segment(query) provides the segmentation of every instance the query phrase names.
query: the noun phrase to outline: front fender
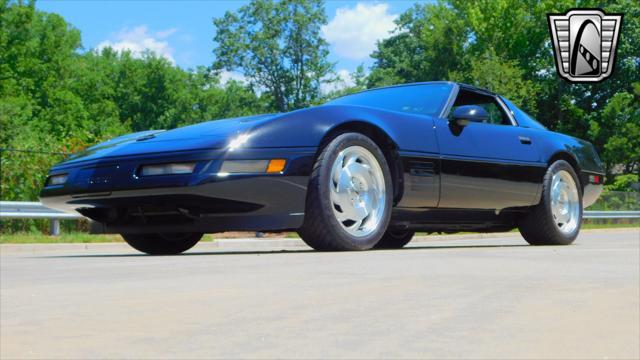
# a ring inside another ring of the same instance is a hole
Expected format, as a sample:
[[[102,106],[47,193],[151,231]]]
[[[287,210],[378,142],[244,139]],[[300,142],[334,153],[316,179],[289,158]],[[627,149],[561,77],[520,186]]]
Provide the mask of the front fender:
[[[583,205],[585,208],[593,204],[598,198],[603,191],[604,175],[604,167],[595,149],[592,144],[584,140],[578,139],[567,135],[541,130],[545,135],[539,137],[541,144],[540,148],[544,161],[549,163],[556,157],[568,155],[574,160],[577,167],[577,171],[583,190]]]
[[[432,117],[420,115],[394,112],[359,106],[331,105],[325,105],[292,112],[275,117],[254,127],[251,131],[250,147],[318,147],[325,135],[333,129],[350,122],[363,122],[376,127],[385,132],[390,139],[398,145],[399,150],[429,153],[437,153],[438,149],[433,127],[434,121]]]
[[[545,135],[539,137],[541,154],[544,161],[548,162],[559,154],[563,153],[568,154],[574,159],[578,166],[580,171],[583,171],[598,174],[604,174],[604,167],[593,145],[587,141],[579,139],[566,135],[544,130],[540,130]]]

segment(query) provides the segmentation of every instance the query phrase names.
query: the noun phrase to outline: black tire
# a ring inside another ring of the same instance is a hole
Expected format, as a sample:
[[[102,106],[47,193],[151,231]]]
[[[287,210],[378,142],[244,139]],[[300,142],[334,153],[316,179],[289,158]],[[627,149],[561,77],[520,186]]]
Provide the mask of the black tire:
[[[531,208],[531,211],[521,218],[518,226],[521,234],[528,243],[532,245],[569,245],[575,240],[579,232],[582,220],[583,209],[582,208],[582,189],[577,176],[572,166],[567,162],[562,159],[553,163],[548,169],[544,177],[541,200],[539,204]],[[569,233],[562,232],[556,222],[553,215],[551,205],[551,187],[553,175],[563,170],[568,172],[572,177],[577,189],[578,197],[579,215],[577,221],[577,225],[574,230]]]
[[[307,192],[305,216],[303,226],[297,231],[308,246],[320,251],[342,251],[365,250],[373,248],[385,233],[391,214],[393,187],[391,175],[385,156],[376,144],[368,137],[359,133],[344,133],[336,137],[325,146],[316,160],[310,179]],[[353,236],[344,229],[335,216],[333,210],[333,205],[330,199],[330,190],[329,186],[332,166],[339,153],[350,146],[362,146],[371,153],[380,166],[385,184],[385,203],[381,218],[376,229],[366,236]]]
[[[388,230],[383,236],[379,242],[373,247],[376,249],[398,249],[402,248],[410,242],[415,234],[415,231],[401,230]]]
[[[120,234],[128,244],[137,250],[152,255],[176,255],[186,251],[196,245],[203,235],[202,233],[159,233],[154,234]]]

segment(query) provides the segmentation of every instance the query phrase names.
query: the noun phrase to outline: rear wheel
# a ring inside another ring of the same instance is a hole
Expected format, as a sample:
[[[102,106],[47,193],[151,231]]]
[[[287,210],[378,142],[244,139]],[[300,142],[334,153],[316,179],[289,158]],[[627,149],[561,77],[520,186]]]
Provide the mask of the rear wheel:
[[[360,133],[344,133],[332,140],[323,150],[316,161],[310,180],[308,189],[304,224],[299,230],[300,237],[313,249],[326,251],[367,250],[376,245],[386,230],[391,212],[393,187],[390,172],[384,154],[372,140]]]
[[[191,248],[202,238],[203,234],[201,233],[157,233],[153,234],[121,234],[121,235],[127,243],[137,250],[152,255],[174,255],[179,254]]]
[[[565,161],[559,160],[552,164],[547,171],[544,179],[542,197],[540,203],[532,208],[530,212],[521,219],[519,226],[520,232],[526,241],[532,245],[567,245],[572,243],[578,235],[581,224],[583,211],[582,206],[582,194],[577,176],[571,165]]]
[[[398,249],[402,248],[410,242],[415,234],[415,231],[401,230],[388,230],[383,236],[380,241],[376,244],[374,248],[379,249]]]

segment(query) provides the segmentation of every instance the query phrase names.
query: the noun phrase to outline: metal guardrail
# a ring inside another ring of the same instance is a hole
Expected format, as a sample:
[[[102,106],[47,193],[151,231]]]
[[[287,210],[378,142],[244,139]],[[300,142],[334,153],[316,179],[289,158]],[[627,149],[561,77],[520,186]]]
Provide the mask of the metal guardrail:
[[[28,202],[0,201],[0,218],[13,219],[51,219],[51,235],[58,235],[60,231],[60,225],[59,220],[64,219],[80,219],[84,217],[78,215],[65,213],[60,211],[48,208],[39,202]],[[640,218],[640,211],[585,211],[583,217],[586,219],[629,219]]]
[[[640,218],[640,211],[584,211],[583,218],[588,219],[627,219]]]
[[[83,216],[66,213],[46,207],[39,202],[26,202],[4,201],[0,201],[0,218],[23,219],[79,219]]]
[[[39,202],[27,202],[5,201],[0,201],[0,218],[5,219],[50,219],[50,234],[56,236],[60,234],[60,220],[65,219],[81,219],[83,216],[66,213],[46,207]]]

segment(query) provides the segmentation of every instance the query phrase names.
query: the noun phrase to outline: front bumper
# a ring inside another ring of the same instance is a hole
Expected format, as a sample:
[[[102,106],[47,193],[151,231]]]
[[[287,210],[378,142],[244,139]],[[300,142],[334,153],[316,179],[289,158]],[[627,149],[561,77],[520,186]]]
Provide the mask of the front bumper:
[[[230,152],[219,150],[205,150],[174,153],[149,154],[137,156],[116,158],[103,158],[92,162],[62,164],[53,168],[49,175],[66,173],[69,177],[64,185],[44,187],[40,196],[43,205],[70,213],[78,213],[92,220],[92,233],[202,232],[280,230],[297,228],[302,225],[306,196],[306,189],[315,154],[316,148],[262,149],[243,149]],[[273,158],[287,159],[287,164],[283,172],[278,174],[221,174],[219,170],[224,160],[258,159],[269,159]],[[194,173],[175,175],[139,176],[139,166],[167,162],[196,162]]]

